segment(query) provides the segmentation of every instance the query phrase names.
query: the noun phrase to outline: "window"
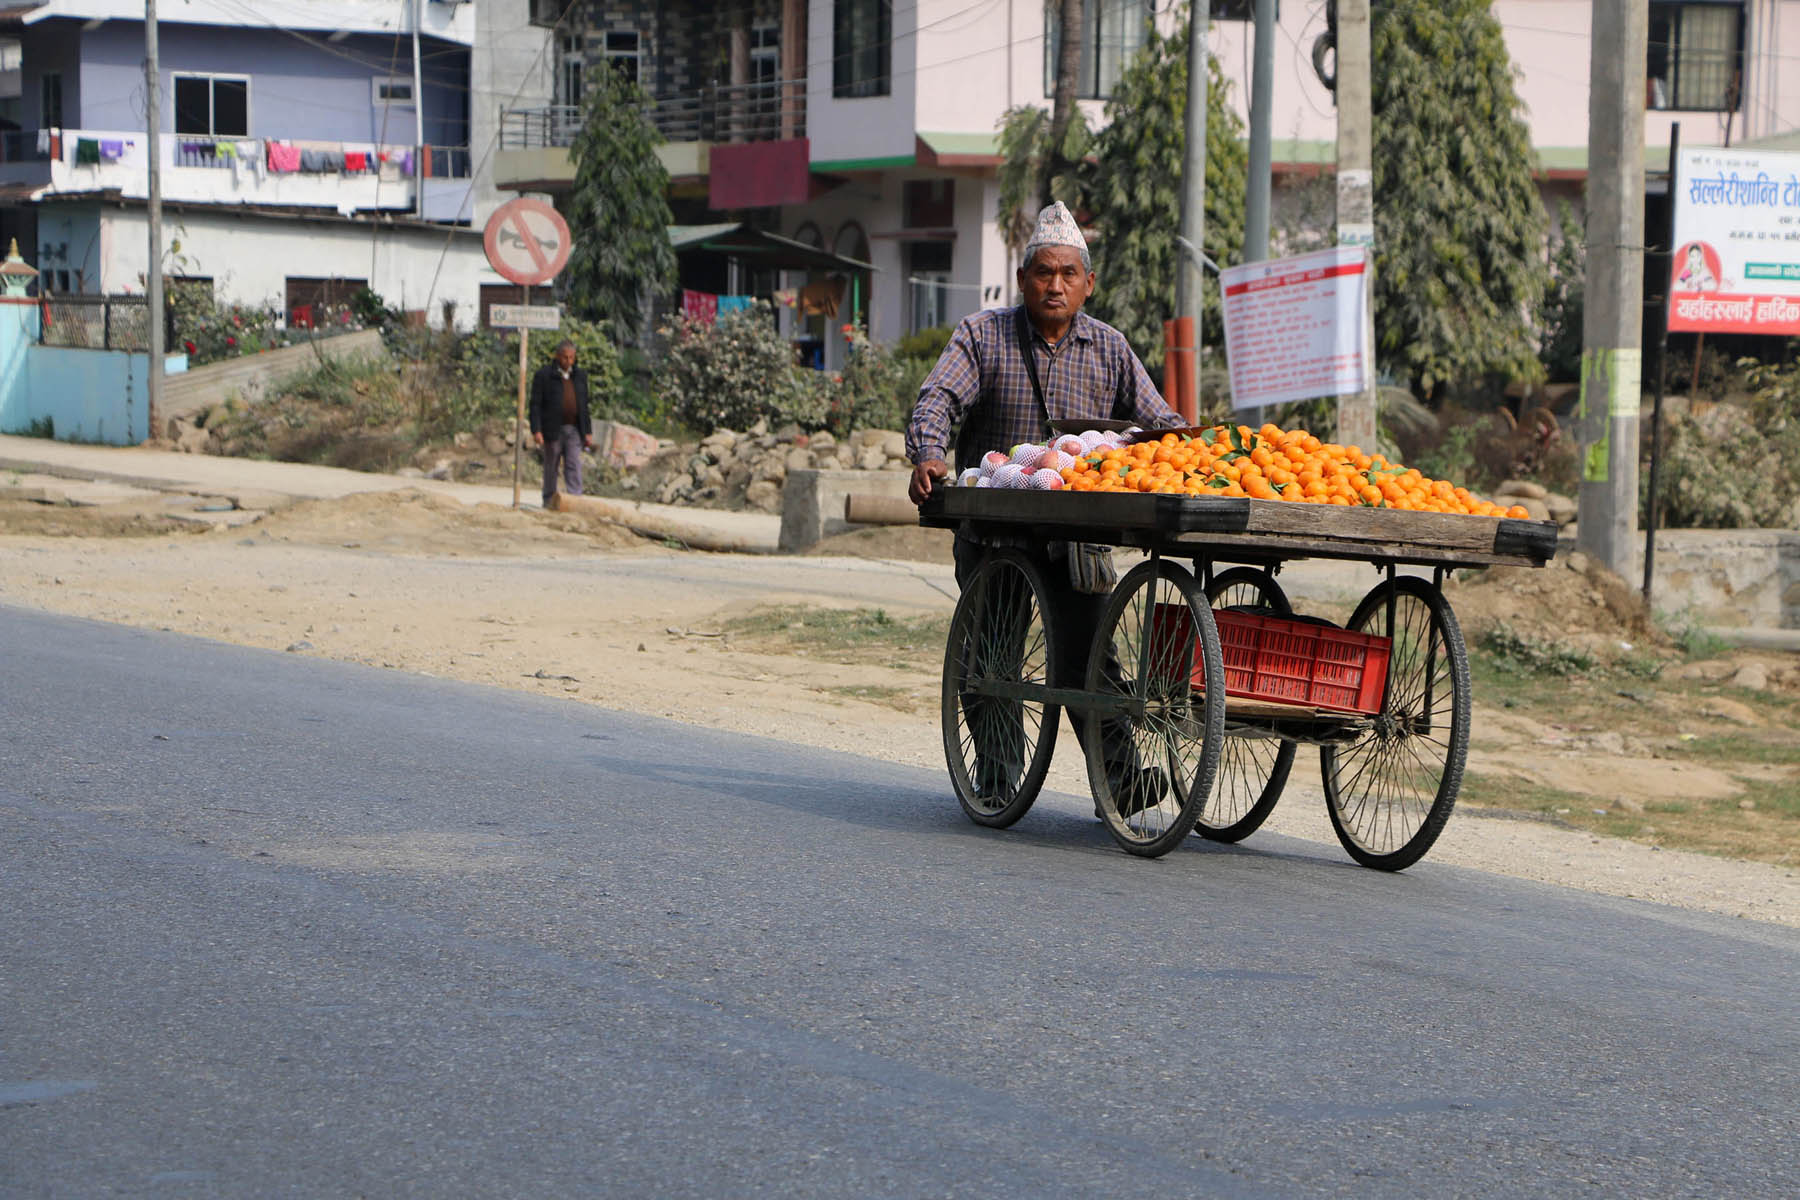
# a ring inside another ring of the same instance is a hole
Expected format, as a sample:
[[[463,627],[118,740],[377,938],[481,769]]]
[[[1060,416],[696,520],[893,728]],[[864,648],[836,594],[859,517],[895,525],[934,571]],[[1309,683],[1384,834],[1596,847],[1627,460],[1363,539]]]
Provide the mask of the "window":
[[[902,225],[908,229],[938,229],[954,227],[955,180],[947,179],[905,180],[902,189]]]
[[[581,35],[568,35],[559,40],[559,63],[557,79],[557,103],[575,108],[583,103],[583,75],[585,49]]]
[[[641,45],[639,32],[632,30],[612,30],[605,34],[604,51],[607,64],[622,73],[634,84],[641,82]]]
[[[749,83],[768,85],[780,80],[780,27],[775,21],[760,21],[752,24],[749,35]]]
[[[377,107],[394,106],[411,106],[413,102],[413,87],[410,79],[397,78],[377,78],[372,81],[372,98]]]
[[[229,137],[248,137],[249,80],[244,78],[175,75],[173,79],[175,118],[174,132],[178,134]]]
[[[1255,0],[1211,0],[1210,11],[1211,19],[1215,21],[1243,21],[1248,22],[1254,20]],[[1275,19],[1279,22],[1280,9],[1279,0],[1276,0],[1274,13]]]
[[[1648,61],[1648,106],[1653,109],[1733,112],[1740,108],[1743,17],[1741,2],[1665,3],[1653,1],[1650,6]]]
[[[1089,0],[1084,13],[1084,35],[1076,91],[1079,99],[1108,99],[1124,70],[1144,45],[1152,8],[1152,0]],[[1045,10],[1045,50],[1044,95],[1049,97],[1054,95],[1061,41],[1059,20],[1054,6],[1047,4]]]
[[[563,13],[565,0],[530,0],[530,19],[532,24],[541,26],[552,27],[558,23]]]
[[[47,73],[40,78],[40,96],[41,102],[39,128],[47,129],[63,127],[62,77],[60,73]]]
[[[909,323],[911,332],[950,324],[950,275],[953,259],[953,244],[947,241],[907,242],[908,282],[910,301]]]
[[[869,97],[888,95],[891,89],[891,0],[834,0],[833,55],[833,96],[841,98]]]

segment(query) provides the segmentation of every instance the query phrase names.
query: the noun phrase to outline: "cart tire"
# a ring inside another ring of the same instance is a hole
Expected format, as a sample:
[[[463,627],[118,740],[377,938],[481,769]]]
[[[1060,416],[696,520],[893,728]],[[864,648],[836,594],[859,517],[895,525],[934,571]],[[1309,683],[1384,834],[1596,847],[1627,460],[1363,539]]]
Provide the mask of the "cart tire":
[[[1086,673],[1085,690],[1097,699],[1129,699],[1146,703],[1141,717],[1097,707],[1084,714],[1084,740],[1091,787],[1100,813],[1114,839],[1131,854],[1152,858],[1166,853],[1189,834],[1210,793],[1219,764],[1224,724],[1223,664],[1211,607],[1190,572],[1175,563],[1153,559],[1133,568],[1114,589],[1102,609]],[[1115,762],[1127,758],[1134,766],[1127,779],[1113,780],[1107,759],[1110,739]],[[1193,687],[1196,666],[1205,687]]]
[[[1210,797],[1197,819],[1194,833],[1211,840],[1235,844],[1257,830],[1271,814],[1282,794],[1298,749],[1291,740],[1226,735],[1222,745],[1219,773]],[[1212,576],[1207,591],[1213,608],[1286,616],[1293,611],[1287,595],[1268,571],[1247,567],[1233,567]]]
[[[985,557],[956,605],[948,637],[942,684],[941,725],[949,772],[961,807],[974,823],[995,828],[1008,827],[1025,815],[1038,795],[1052,758],[1061,709],[1055,704],[974,694],[970,687],[985,682],[1049,685],[1058,628],[1056,615],[1046,604],[1046,587],[1037,566],[1017,550],[998,550]]]
[[[1452,610],[1436,587],[1414,576],[1393,578],[1394,615],[1391,630],[1388,621],[1389,583],[1382,582],[1360,602],[1347,628],[1392,639],[1385,699],[1373,728],[1357,742],[1321,749],[1321,766],[1329,816],[1340,842],[1353,859],[1366,867],[1397,872],[1417,862],[1437,839],[1454,806],[1466,761],[1471,705],[1471,687],[1465,643]]]

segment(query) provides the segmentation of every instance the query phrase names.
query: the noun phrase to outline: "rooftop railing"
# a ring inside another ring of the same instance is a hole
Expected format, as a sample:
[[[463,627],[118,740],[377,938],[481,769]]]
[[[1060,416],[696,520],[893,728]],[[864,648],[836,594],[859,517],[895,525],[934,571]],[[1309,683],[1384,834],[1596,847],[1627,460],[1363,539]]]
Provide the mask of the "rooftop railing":
[[[783,140],[805,136],[805,80],[710,86],[688,95],[651,98],[647,112],[652,124],[671,142],[749,142]],[[571,146],[581,128],[583,116],[579,106],[562,105],[508,110],[502,115],[501,149],[529,149]]]

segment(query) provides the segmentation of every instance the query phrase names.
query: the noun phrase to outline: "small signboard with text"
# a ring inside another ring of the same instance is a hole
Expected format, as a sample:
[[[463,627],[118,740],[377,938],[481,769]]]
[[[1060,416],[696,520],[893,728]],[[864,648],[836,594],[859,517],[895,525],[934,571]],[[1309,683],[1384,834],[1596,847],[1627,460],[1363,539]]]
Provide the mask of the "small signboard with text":
[[[1678,154],[1674,188],[1674,228],[1668,328],[1671,332],[1741,333],[1782,336],[1800,335],[1800,154],[1685,146]]]
[[[1367,250],[1360,246],[1340,246],[1310,254],[1231,267],[1220,272],[1226,343],[1234,409],[1240,409],[1366,391],[1369,369],[1365,354]]]
[[[537,306],[492,304],[489,309],[489,324],[496,328],[512,328],[546,330],[559,329],[561,322],[561,313],[559,305]]]

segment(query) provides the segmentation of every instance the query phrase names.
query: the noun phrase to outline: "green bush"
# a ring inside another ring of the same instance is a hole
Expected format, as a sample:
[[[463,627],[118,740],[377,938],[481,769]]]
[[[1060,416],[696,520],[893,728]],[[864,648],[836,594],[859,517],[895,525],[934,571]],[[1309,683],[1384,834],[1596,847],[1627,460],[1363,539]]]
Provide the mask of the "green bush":
[[[870,341],[861,326],[844,326],[850,350],[843,370],[833,378],[831,401],[825,426],[836,436],[842,436],[859,429],[903,429],[908,421],[921,383],[936,360],[935,354],[927,361],[924,355],[902,355],[898,349],[909,341],[905,338],[892,349]],[[928,330],[910,337],[915,341],[934,331]],[[925,337],[927,351],[931,338]]]
[[[177,282],[170,286],[167,302],[173,333],[171,348],[186,351],[191,367],[291,344],[289,338],[278,326],[279,314],[271,309],[232,304],[221,308],[215,302],[211,283]]]
[[[833,395],[816,374],[796,366],[793,347],[779,334],[769,304],[758,302],[746,309],[726,314],[709,324],[679,316],[674,324],[659,331],[668,343],[657,377],[657,392],[671,418],[704,435],[720,428],[745,430],[762,418],[776,426],[794,423],[807,430],[824,428]]]
[[[1795,522],[1800,493],[1800,376],[1800,367],[1764,365],[1740,361],[1742,395],[1737,399],[1712,404],[1701,402],[1669,423],[1660,472],[1661,526],[1714,528],[1785,527]],[[1642,471],[1639,478],[1647,494],[1648,471]]]

